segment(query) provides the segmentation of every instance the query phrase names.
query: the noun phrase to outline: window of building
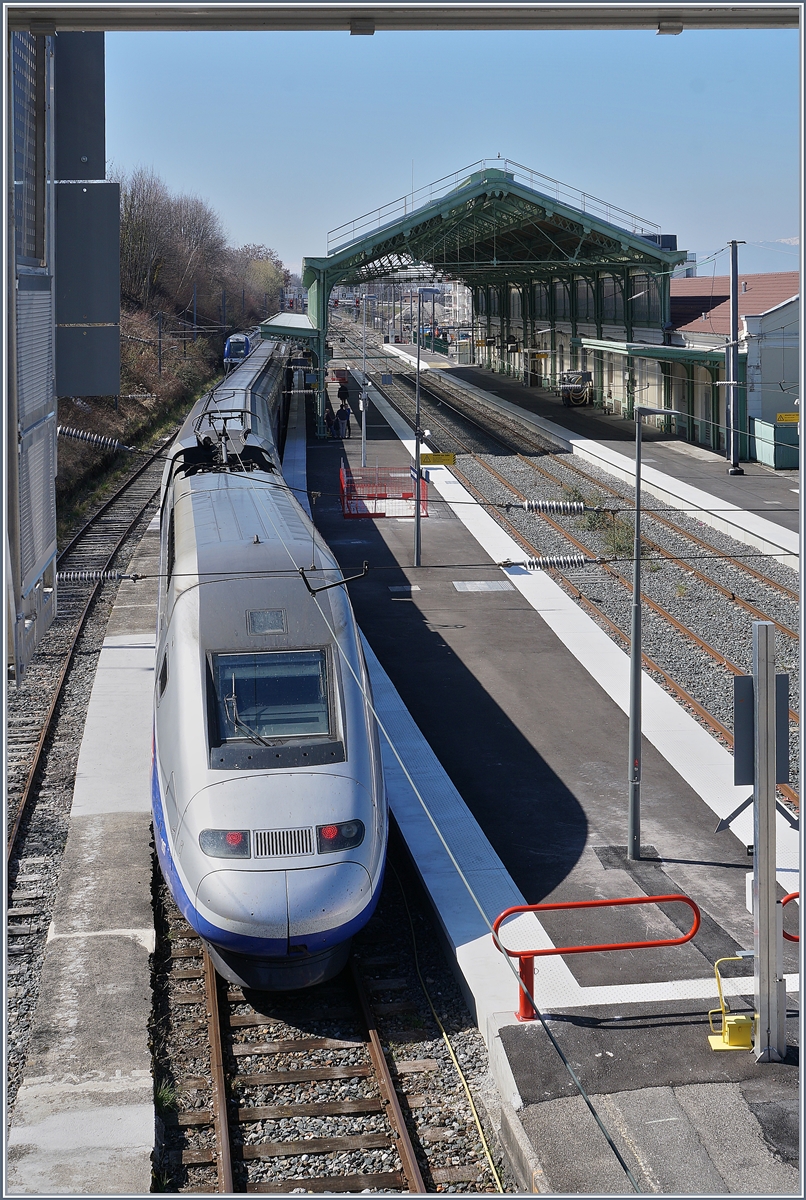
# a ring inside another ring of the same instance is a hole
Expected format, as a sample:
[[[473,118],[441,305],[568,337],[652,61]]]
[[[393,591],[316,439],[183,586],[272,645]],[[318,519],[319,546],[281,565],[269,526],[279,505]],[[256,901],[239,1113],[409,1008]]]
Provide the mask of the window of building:
[[[553,285],[554,291],[554,306],[556,319],[561,320],[566,320],[570,318],[570,306],[568,286],[564,281],[555,280]]]
[[[535,318],[546,319],[549,317],[549,294],[548,287],[544,284],[536,282],[533,286],[533,296],[534,314]]]
[[[602,317],[604,321],[619,323],[623,322],[624,317],[623,310],[623,296],[617,279],[611,275],[603,275],[601,279],[602,297]]]
[[[520,289],[514,286],[510,286],[509,293],[509,315],[511,319],[519,320],[522,316],[522,298]]]
[[[581,279],[577,279],[575,283],[576,293],[577,319],[581,321],[591,321],[595,320],[595,306],[593,289],[591,285],[587,280]]]

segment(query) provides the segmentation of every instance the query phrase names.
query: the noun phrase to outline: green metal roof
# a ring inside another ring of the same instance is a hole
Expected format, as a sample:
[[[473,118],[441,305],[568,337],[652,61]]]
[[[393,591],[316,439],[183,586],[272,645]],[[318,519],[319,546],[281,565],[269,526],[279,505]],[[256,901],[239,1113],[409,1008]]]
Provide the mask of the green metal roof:
[[[429,263],[437,273],[475,285],[536,280],[606,269],[639,268],[664,275],[685,259],[685,253],[660,249],[658,226],[506,160],[493,160],[497,165],[478,164],[447,178],[449,186],[431,185],[432,199],[407,212],[407,197],[340,228],[345,240],[324,257],[303,260],[303,283],[308,286],[324,276],[329,287],[337,283],[356,284],[384,276],[417,263]]]
[[[261,339],[274,339],[294,341],[307,338],[316,339],[319,335],[319,331],[305,313],[282,312],[259,324]]]
[[[657,345],[645,343],[631,343],[582,337],[577,339],[572,339],[572,344],[577,344],[586,349],[599,350],[635,358],[644,358],[693,364],[698,365],[725,366],[725,349],[716,349],[700,350],[688,347]]]

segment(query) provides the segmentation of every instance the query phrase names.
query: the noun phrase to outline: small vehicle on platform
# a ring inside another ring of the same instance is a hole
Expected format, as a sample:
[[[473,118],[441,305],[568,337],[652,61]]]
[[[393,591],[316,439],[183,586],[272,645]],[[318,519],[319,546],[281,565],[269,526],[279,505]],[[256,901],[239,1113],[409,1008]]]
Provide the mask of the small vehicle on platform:
[[[593,393],[592,373],[588,371],[569,370],[562,373],[559,380],[559,388],[561,400],[564,406],[583,406],[591,401]]]

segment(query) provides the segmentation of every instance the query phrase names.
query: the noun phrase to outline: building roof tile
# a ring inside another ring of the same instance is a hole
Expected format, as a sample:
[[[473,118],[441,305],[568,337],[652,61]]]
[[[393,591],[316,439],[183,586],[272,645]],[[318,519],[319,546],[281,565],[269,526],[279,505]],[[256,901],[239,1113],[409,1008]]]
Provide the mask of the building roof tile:
[[[730,332],[730,284],[729,275],[671,279],[671,320],[674,329],[679,332],[708,334],[728,337]],[[739,315],[758,315],[799,294],[799,272],[775,272],[759,274],[739,274]]]

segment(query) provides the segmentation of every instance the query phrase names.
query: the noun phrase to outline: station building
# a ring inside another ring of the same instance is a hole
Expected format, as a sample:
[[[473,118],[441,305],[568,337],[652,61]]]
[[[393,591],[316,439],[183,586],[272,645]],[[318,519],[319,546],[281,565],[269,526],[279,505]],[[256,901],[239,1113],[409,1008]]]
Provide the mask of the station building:
[[[596,407],[631,420],[636,403],[685,414],[654,419],[664,428],[716,452],[725,451],[728,318],[727,278],[697,277],[695,256],[652,222],[509,160],[484,160],[427,186],[420,194],[382,207],[331,232],[326,257],[305,259],[302,280],[309,287],[312,340],[317,337],[324,363],[329,295],[337,286],[373,292],[385,282],[420,275],[420,281],[451,286],[444,298],[448,323],[470,327],[470,361],[534,386],[557,391],[566,371],[587,373],[588,393]],[[741,336],[738,397],[741,456],[788,467],[795,453],[797,426],[791,423],[797,396],[797,273],[744,277],[739,314],[745,321]],[[703,311],[711,315],[698,327]],[[779,351],[786,341],[784,365]]]
[[[591,372],[595,403],[609,412],[630,418],[634,402],[689,413],[690,420],[679,424],[678,432],[691,441],[719,452],[725,451],[725,362],[725,348],[730,339],[729,276],[670,278],[668,312],[664,311],[658,277],[633,271],[625,278],[602,272],[596,279],[572,278],[532,284],[530,291],[514,286],[478,289],[473,300],[480,336],[475,339],[479,361],[492,369],[554,391],[564,371]],[[796,271],[758,275],[740,275],[740,425],[744,433],[741,457],[779,466],[797,466],[797,436],[799,275]]]

